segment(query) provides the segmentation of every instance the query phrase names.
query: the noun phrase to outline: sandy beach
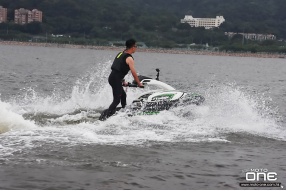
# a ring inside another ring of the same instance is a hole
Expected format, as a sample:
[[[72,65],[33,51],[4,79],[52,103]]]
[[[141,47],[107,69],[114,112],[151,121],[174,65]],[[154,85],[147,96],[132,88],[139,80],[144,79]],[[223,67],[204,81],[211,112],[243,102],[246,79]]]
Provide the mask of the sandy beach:
[[[240,52],[242,53],[226,52],[213,51],[205,50],[198,50],[178,49],[174,49],[152,48],[138,48],[137,52],[147,52],[175,54],[186,54],[201,55],[222,56],[226,56],[245,57],[249,57],[270,58],[286,58],[286,54],[272,53],[258,53]],[[7,45],[26,46],[30,46],[49,47],[68,48],[85,49],[106,50],[123,50],[121,49],[125,47],[104,46],[82,45],[67,44],[49,43],[41,43],[29,42],[7,41],[0,41],[0,45]]]

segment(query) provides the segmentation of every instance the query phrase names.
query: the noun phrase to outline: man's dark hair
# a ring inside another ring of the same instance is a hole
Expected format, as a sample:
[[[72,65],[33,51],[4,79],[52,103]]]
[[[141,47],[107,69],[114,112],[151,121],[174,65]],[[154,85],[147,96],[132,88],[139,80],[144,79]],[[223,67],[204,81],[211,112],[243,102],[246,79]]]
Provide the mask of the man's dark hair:
[[[126,49],[130,49],[131,48],[136,44],[136,40],[132,39],[130,39],[126,41],[125,46],[126,44]]]

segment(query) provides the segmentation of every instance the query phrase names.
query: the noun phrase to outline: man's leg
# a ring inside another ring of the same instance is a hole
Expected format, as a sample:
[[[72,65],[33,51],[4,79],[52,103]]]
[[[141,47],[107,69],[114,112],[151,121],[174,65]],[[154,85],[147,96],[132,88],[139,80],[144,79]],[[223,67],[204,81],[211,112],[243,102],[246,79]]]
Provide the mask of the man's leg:
[[[118,104],[119,104],[121,99],[121,95],[119,90],[120,89],[112,86],[113,94],[113,101],[109,107],[109,108],[103,111],[99,119],[99,120],[103,121],[107,119],[107,118],[111,116],[116,112],[116,108]]]
[[[119,88],[116,86],[111,88],[113,89],[113,101],[109,107],[109,111],[113,114],[114,114],[116,108],[120,102],[121,101],[121,97],[122,93],[121,88]]]
[[[127,104],[126,99],[127,96],[125,91],[124,90],[122,86],[122,90],[121,93],[122,91],[121,100],[121,104],[122,108],[125,108],[126,104]]]

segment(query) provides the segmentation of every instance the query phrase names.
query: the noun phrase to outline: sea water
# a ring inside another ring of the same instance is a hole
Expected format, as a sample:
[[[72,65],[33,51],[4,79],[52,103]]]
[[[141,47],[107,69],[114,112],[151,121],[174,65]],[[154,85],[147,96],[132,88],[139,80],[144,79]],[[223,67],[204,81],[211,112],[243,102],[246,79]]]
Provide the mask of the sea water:
[[[19,46],[0,45],[0,189],[247,189],[239,184],[247,182],[245,172],[260,169],[270,172],[275,172],[277,180],[271,183],[282,183],[281,187],[270,187],[266,189],[281,189],[286,183],[285,143],[286,139],[286,59],[212,56],[205,55],[173,54],[138,52],[134,54],[136,70],[139,74],[156,78],[156,68],[161,69],[160,80],[182,91],[198,93],[206,98],[202,105],[185,105],[151,116],[137,116],[129,117],[123,111],[103,122],[98,120],[101,111],[109,106],[112,101],[112,91],[107,81],[111,64],[118,51],[101,50]],[[149,89],[127,88],[127,104]],[[130,73],[126,79],[132,81]]]

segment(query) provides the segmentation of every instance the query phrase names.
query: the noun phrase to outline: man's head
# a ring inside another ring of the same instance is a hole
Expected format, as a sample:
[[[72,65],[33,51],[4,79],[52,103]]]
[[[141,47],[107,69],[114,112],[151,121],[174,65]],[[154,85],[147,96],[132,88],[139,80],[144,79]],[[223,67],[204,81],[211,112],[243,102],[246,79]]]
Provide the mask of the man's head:
[[[132,48],[135,47],[136,47],[136,40],[132,39],[128,39],[130,40],[127,40],[125,44],[126,46],[126,48],[127,50]]]

